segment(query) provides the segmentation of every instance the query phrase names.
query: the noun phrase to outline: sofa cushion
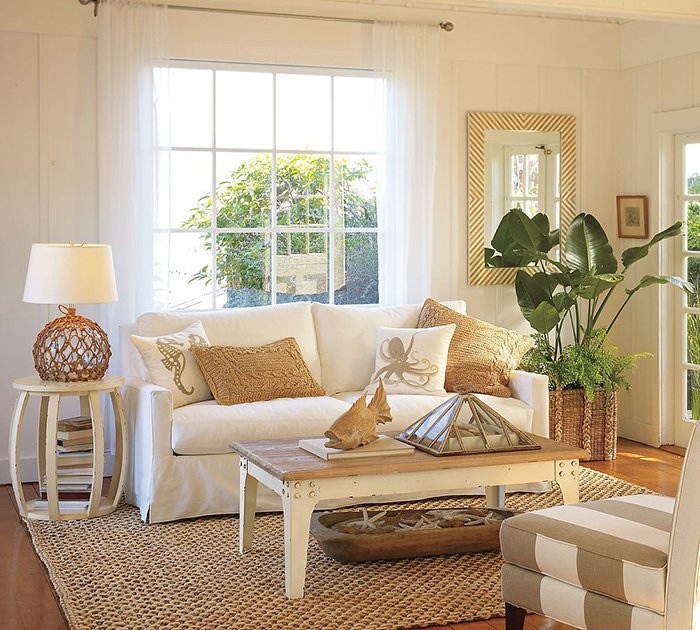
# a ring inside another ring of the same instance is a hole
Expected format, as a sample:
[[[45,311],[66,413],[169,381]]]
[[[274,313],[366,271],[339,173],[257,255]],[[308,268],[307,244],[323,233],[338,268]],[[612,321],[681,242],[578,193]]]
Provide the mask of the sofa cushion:
[[[456,394],[449,394],[445,396],[396,394],[387,396],[393,420],[382,427],[381,432],[401,431]],[[532,427],[533,410],[522,401],[511,398],[502,398],[489,395],[478,394],[477,396],[521,430],[530,432]],[[334,398],[351,404],[364,392],[360,391],[337,393]]]
[[[361,390],[368,385],[375,369],[375,361],[377,337],[377,328],[381,326],[397,328],[417,328],[421,305],[414,305],[385,308],[372,308],[345,306],[334,306],[315,303],[311,306],[315,322],[322,373],[321,383],[327,394],[332,395],[340,392]],[[444,302],[444,304],[461,313],[465,313],[467,307],[463,301]]]
[[[544,509],[516,516],[503,522],[500,533],[502,553],[505,561],[590,591],[662,613],[665,609],[666,572],[674,505],[674,498],[646,495],[636,495]]]
[[[285,398],[226,406],[218,405],[214,400],[194,404],[174,410],[172,424],[172,450],[181,455],[198,455],[231,453],[229,445],[232,441],[276,438],[311,437],[322,436],[336,418],[349,409],[349,403],[329,397],[322,396],[305,398]]]
[[[178,311],[145,313],[137,319],[139,335],[148,336],[166,335],[179,331],[197,320],[201,321],[211,345],[247,347],[261,346],[286,337],[295,338],[316,382],[322,383],[320,360],[310,302],[299,302],[290,304],[245,308],[225,309],[217,311],[199,312]]]

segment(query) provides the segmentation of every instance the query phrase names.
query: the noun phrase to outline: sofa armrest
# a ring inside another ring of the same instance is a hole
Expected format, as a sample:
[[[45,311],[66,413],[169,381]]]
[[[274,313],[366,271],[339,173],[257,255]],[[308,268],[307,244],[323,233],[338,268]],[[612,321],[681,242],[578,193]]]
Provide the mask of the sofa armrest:
[[[532,433],[545,437],[549,437],[549,396],[548,377],[545,375],[515,370],[510,373],[509,384],[513,398],[520,400],[533,409]]]
[[[152,485],[154,470],[154,463],[160,458],[173,456],[171,443],[172,403],[172,393],[167,389],[133,378],[127,378],[124,390],[124,400],[127,414],[130,452],[125,483],[125,494],[128,502],[142,508],[150,503],[152,496]]]

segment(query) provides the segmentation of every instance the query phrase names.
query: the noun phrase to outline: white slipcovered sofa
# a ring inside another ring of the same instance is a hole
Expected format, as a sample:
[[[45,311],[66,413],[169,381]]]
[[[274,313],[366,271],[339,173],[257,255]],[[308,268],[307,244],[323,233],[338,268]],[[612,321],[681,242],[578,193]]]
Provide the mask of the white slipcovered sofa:
[[[421,305],[384,308],[333,306],[303,302],[281,305],[206,312],[168,312],[143,314],[136,323],[121,328],[122,371],[127,378],[125,400],[128,417],[130,454],[125,490],[127,502],[139,507],[143,519],[154,523],[206,515],[238,513],[239,458],[228,449],[232,440],[321,436],[335,418],[347,410],[369,382],[374,369],[377,326],[416,327]],[[175,333],[200,319],[212,345],[259,346],[288,336],[295,338],[313,375],[328,394],[322,397],[273,400],[222,407],[212,400],[173,409],[170,391],[148,382],[148,370],[129,338],[131,334],[155,336]],[[548,384],[545,376],[516,371],[510,377],[511,399],[483,395],[482,399],[521,429],[544,436],[548,436]],[[393,421],[383,427],[385,431],[401,430],[442,402],[440,397],[421,395],[389,395]],[[280,497],[260,486],[257,505],[259,511],[281,511]],[[450,307],[464,314],[465,302],[445,302]],[[353,503],[384,501],[380,495]],[[466,493],[469,489],[455,488],[454,494]],[[424,498],[417,494],[395,499]],[[338,507],[320,502],[319,508]]]

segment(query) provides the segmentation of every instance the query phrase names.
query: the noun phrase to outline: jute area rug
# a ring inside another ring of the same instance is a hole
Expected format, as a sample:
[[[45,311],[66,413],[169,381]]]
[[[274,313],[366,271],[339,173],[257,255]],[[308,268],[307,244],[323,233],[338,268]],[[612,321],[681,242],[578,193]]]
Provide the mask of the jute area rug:
[[[372,630],[423,627],[504,616],[504,605],[500,596],[500,552],[492,552],[343,565],[325,556],[314,540],[310,540],[304,599],[289,601],[284,596],[283,516],[276,514],[257,516],[253,551],[241,557],[238,552],[238,516],[211,517],[154,525],[142,524],[136,509],[124,504],[111,515],[90,520],[54,522],[31,521],[27,523],[35,548],[46,565],[72,629],[124,628],[193,629],[198,628]],[[615,496],[651,493],[645,488],[585,468],[581,470],[581,501],[588,501]],[[508,494],[507,507],[520,510],[540,509],[563,503],[558,490],[545,494]],[[448,508],[483,504],[483,497],[457,497],[402,505],[406,507]]]

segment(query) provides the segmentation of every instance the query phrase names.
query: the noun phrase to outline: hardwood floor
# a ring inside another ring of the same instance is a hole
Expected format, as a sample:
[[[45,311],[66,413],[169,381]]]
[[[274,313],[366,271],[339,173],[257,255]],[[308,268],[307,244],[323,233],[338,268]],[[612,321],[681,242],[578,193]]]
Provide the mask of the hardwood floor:
[[[11,486],[0,486],[0,621],[3,630],[55,630],[68,628],[50,581],[45,566],[35,553],[28,532],[18,515]],[[618,444],[618,459],[612,462],[595,462],[582,464],[589,467],[646,487],[654,491],[669,495],[675,495],[683,459],[681,455],[667,450],[656,449],[637,443],[621,439]],[[504,618],[442,626],[443,630],[505,630]],[[525,626],[526,630],[566,630],[571,627],[536,615],[528,615]],[[28,499],[37,494],[37,484],[24,484]],[[261,628],[266,626],[261,619]]]

